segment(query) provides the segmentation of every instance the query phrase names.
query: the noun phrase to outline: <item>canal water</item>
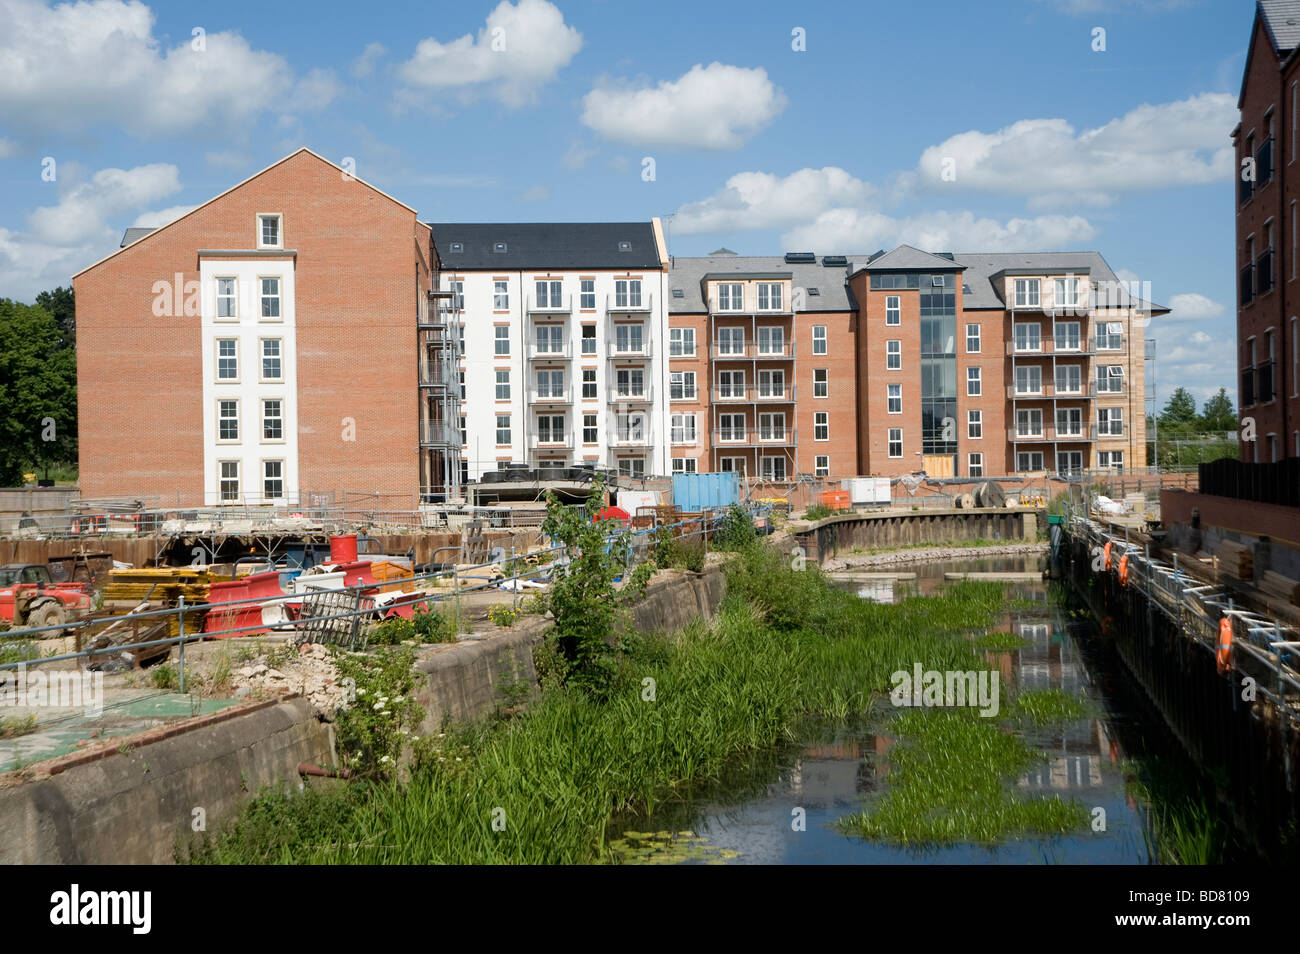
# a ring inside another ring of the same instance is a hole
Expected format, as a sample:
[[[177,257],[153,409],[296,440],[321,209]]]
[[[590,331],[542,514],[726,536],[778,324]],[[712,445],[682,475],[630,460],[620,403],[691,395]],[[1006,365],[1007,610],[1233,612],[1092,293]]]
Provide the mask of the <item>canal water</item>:
[[[615,851],[623,861],[664,863],[797,864],[1149,864],[1148,810],[1131,793],[1132,776],[1150,754],[1168,760],[1173,739],[1145,708],[1125,674],[1096,648],[1094,622],[1063,599],[1050,600],[1044,582],[1019,582],[1007,585],[1009,610],[991,631],[1015,633],[1026,642],[1022,649],[990,653],[1006,684],[1022,690],[1058,689],[1084,700],[1094,715],[1052,730],[1022,733],[1022,738],[1045,754],[1043,763],[1014,782],[1024,792],[1076,799],[1090,811],[1105,809],[1105,830],[1054,837],[1021,837],[993,846],[962,844],[910,849],[843,834],[834,825],[840,818],[863,809],[888,781],[888,752],[893,740],[880,733],[892,708],[856,727],[806,727],[802,740],[735,762],[721,778],[686,791],[680,800],[658,806],[652,815],[617,819],[612,827]],[[995,558],[897,567],[897,572],[916,573],[916,579],[895,585],[880,581],[843,583],[863,598],[889,601],[913,593],[928,595],[944,585],[944,572],[1038,570],[1038,556],[1028,558]],[[794,831],[793,809],[806,812],[806,829]]]

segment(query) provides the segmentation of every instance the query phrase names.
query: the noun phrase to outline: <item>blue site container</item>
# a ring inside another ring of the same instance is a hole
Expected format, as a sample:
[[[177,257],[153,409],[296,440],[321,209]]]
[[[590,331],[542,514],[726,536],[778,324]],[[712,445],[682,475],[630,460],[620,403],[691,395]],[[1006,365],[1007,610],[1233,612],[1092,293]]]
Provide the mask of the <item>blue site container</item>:
[[[737,472],[720,472],[716,473],[673,474],[673,505],[686,512],[697,512],[707,509],[720,509],[739,502],[739,481]]]

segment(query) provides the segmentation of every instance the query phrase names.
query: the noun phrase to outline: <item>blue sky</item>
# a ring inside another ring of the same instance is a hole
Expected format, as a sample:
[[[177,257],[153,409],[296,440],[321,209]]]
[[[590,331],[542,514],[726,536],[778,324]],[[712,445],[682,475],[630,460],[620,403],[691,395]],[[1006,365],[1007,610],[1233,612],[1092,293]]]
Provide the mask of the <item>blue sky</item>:
[[[1254,5],[1246,0],[1008,0],[994,4],[871,2],[810,5],[764,2],[659,3],[523,0],[500,3],[145,3],[95,0],[72,6],[31,0],[0,0],[0,297],[27,300],[115,248],[125,226],[166,222],[304,144],[334,161],[355,160],[357,174],[415,208],[426,221],[666,219],[672,253],[693,256],[724,245],[744,254],[867,252],[905,242],[941,251],[1098,249],[1122,277],[1150,283],[1153,299],[1176,309],[1147,330],[1157,341],[1160,401],[1179,383],[1203,399],[1223,385],[1234,395],[1232,125]],[[41,177],[46,157],[54,159],[54,182]]]

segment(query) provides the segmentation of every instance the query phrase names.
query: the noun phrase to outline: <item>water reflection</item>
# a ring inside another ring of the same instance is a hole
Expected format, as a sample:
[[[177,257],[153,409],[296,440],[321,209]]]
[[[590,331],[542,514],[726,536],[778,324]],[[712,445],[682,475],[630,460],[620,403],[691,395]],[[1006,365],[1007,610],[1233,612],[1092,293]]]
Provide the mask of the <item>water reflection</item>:
[[[734,766],[721,781],[689,793],[683,801],[662,807],[651,818],[624,819],[623,827],[693,831],[715,847],[728,851],[729,863],[855,864],[924,863],[963,864],[1007,863],[1138,864],[1148,863],[1143,811],[1126,793],[1125,752],[1118,740],[1126,715],[1110,707],[1077,644],[1092,623],[1075,619],[1049,603],[1042,583],[1022,583],[1008,589],[1009,594],[1033,605],[1009,612],[991,631],[1013,633],[1025,641],[1022,647],[989,655],[1013,695],[1025,690],[1057,689],[1088,702],[1090,712],[1104,713],[1050,729],[1026,729],[1021,737],[1047,754],[1047,760],[1014,782],[1026,794],[1051,794],[1078,799],[1095,818],[1097,808],[1104,810],[1105,829],[1057,837],[1012,839],[993,847],[962,844],[915,849],[870,842],[841,834],[832,826],[840,818],[859,809],[888,784],[888,752],[894,740],[878,733],[882,718],[856,728],[809,731],[805,742],[759,756]],[[943,573],[955,570],[1036,570],[1037,557],[936,564],[915,568],[918,578],[912,585],[926,592],[943,583]],[[897,598],[905,582],[876,580],[845,583],[866,598]],[[805,831],[796,830],[801,809],[806,819]]]

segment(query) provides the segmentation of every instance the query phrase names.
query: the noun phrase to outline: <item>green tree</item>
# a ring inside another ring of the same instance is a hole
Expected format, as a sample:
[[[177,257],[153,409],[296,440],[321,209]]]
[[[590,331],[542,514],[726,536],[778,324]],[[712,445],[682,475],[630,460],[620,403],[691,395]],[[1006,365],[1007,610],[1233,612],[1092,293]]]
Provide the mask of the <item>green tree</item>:
[[[60,327],[54,317],[43,308],[0,298],[0,476],[0,486],[21,485],[24,466],[76,461],[76,381],[75,354],[62,344]]]
[[[75,305],[73,288],[60,286],[53,290],[40,292],[36,297],[35,304],[52,315],[60,328],[61,345],[75,351]]]
[[[1199,421],[1195,399],[1184,387],[1178,387],[1171,395],[1159,418],[1159,424],[1163,438],[1165,430],[1184,432],[1194,431]]]
[[[624,644],[618,626],[622,610],[642,593],[654,566],[647,561],[625,576],[623,588],[615,589],[615,577],[624,572],[630,556],[626,534],[607,538],[604,526],[594,518],[603,505],[605,484],[599,477],[592,485],[586,504],[581,509],[565,505],[552,491],[547,494],[547,515],[541,529],[555,544],[565,546],[568,562],[559,566],[549,596],[549,605],[556,621],[551,637],[567,665],[565,683],[604,696],[612,687],[618,672],[618,658]]]
[[[1208,432],[1234,431],[1237,426],[1237,420],[1232,401],[1228,396],[1225,388],[1220,388],[1218,394],[1206,400],[1201,417],[1203,429]]]

